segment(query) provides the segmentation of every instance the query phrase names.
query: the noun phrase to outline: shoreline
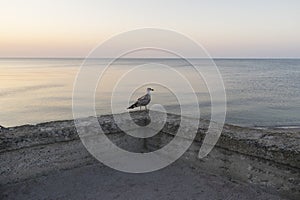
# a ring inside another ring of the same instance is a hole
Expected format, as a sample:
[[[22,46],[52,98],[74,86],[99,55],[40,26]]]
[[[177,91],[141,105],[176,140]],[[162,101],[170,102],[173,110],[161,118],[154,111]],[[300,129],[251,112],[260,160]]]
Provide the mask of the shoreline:
[[[300,125],[281,125],[263,126],[258,126],[254,125],[250,126],[244,126],[239,124],[229,123],[224,123],[224,125],[232,126],[249,129],[263,130],[278,131],[287,131],[300,132]],[[9,126],[3,126],[1,123],[0,126],[0,130],[3,129],[7,129],[20,127],[25,126],[35,126],[48,123],[55,122],[73,121],[74,119],[75,118],[72,118],[68,119],[61,119],[55,120],[55,119],[47,121],[45,121],[34,123],[30,123],[20,124]],[[108,113],[107,114],[97,115],[97,117],[112,115]],[[209,119],[203,118],[200,119],[202,120],[209,121]],[[178,114],[170,113],[171,114],[177,115]],[[117,113],[117,115],[119,114],[123,114],[121,113]],[[95,116],[91,116],[89,117],[93,117]],[[137,111],[132,111],[135,112]]]

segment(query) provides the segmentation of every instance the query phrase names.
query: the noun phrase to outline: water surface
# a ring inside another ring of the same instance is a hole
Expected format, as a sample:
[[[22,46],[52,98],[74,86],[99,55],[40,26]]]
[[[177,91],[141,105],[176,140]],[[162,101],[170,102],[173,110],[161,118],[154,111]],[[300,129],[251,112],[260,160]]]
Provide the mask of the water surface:
[[[277,127],[295,127],[300,126],[300,59],[216,59],[215,62],[221,73],[224,81],[227,97],[227,113],[226,122],[233,124],[244,126]],[[12,126],[26,124],[34,124],[54,120],[72,119],[72,95],[73,85],[76,75],[83,60],[81,59],[0,59],[0,124],[3,126]],[[116,74],[122,74],[127,67],[141,64],[149,62],[165,64],[186,71],[190,70],[184,61],[173,59],[151,59],[150,61],[145,59],[123,59],[116,63],[113,69],[107,74],[107,78],[113,80]],[[152,86],[156,89],[152,97],[152,104],[162,104],[168,112],[178,113],[180,109],[175,97],[165,88],[157,86]],[[206,118],[210,118],[210,103],[209,96],[204,84],[196,79],[191,71],[189,78],[195,84],[201,86],[196,92],[199,102],[202,117]],[[105,89],[96,93],[96,108],[98,114],[110,113],[110,96],[108,86],[105,93]],[[104,67],[104,60],[96,59],[89,63],[90,67]],[[132,97],[134,99],[144,93],[144,88],[140,88]],[[138,87],[131,84],[125,86],[132,88]],[[160,66],[156,66],[158,73]],[[126,104],[123,111],[126,111]],[[182,95],[188,95],[183,92]]]

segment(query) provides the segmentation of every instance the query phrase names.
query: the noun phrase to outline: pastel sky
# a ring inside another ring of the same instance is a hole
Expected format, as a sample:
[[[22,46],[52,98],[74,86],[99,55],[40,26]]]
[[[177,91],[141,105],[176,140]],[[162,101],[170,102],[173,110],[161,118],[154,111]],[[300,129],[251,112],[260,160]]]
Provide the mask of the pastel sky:
[[[0,57],[84,57],[95,46],[116,34],[134,29],[148,27],[171,29],[187,35],[203,45],[213,57],[300,57],[300,0],[294,0],[180,0],[118,0],[13,0],[8,0],[0,2]]]

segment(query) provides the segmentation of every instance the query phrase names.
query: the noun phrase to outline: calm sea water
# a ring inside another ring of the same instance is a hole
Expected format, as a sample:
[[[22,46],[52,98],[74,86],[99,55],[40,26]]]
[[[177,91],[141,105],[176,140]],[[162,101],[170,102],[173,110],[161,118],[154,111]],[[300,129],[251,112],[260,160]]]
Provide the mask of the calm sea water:
[[[216,59],[215,62],[221,73],[225,86],[227,97],[227,113],[226,122],[232,124],[244,126],[275,127],[300,127],[300,59]],[[53,120],[72,119],[72,95],[73,85],[76,75],[83,60],[81,59],[0,59],[0,124],[3,126],[12,126],[26,124],[34,124]],[[155,89],[152,99],[152,104],[158,103],[164,106],[168,112],[178,113],[180,109],[175,97],[165,88],[158,86],[153,86]],[[127,67],[146,63],[151,61],[144,59],[124,59],[115,64],[115,66],[107,75],[107,79],[112,81],[116,74],[122,74]],[[108,92],[104,90],[96,94],[96,108],[98,114],[103,114],[110,113],[110,102],[109,87],[107,87]],[[205,89],[196,91],[198,97],[202,117],[206,118],[210,118],[210,106],[209,95]],[[162,63],[177,68],[189,70],[185,63],[180,60],[174,59],[151,59],[152,63]],[[104,67],[104,60],[98,59],[89,63],[90,67]],[[135,99],[144,93],[144,87],[142,87],[133,94],[132,98]],[[198,83],[191,72],[189,79],[197,85],[202,85],[201,81]],[[138,87],[131,84],[125,86],[134,88]],[[125,108],[119,112],[126,111],[126,105],[121,105]],[[156,66],[156,71],[160,72],[160,67]]]

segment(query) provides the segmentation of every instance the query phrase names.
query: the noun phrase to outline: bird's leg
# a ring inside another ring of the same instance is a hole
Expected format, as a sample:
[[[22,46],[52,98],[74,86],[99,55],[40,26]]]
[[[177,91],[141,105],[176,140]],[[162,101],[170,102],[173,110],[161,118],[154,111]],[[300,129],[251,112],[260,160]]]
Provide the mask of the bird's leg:
[[[146,111],[147,110],[147,106],[145,106]]]
[[[140,109],[141,111],[141,107],[140,105]]]

